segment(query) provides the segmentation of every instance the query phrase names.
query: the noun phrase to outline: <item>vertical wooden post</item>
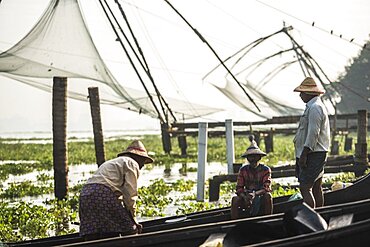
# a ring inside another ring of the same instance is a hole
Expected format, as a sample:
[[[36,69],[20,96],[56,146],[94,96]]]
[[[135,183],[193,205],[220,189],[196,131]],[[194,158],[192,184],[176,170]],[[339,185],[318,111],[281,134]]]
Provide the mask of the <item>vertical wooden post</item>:
[[[267,134],[267,136],[264,136],[265,145],[265,149],[266,153],[268,153],[273,152],[274,148],[273,150],[273,134],[274,130],[272,127],[271,129]]]
[[[91,112],[93,129],[94,136],[95,152],[96,160],[98,167],[103,163],[105,162],[104,137],[103,139],[102,124],[100,110],[100,103],[99,92],[98,87],[90,87],[88,88],[89,96],[90,108]]]
[[[256,142],[258,146],[260,146],[261,134],[259,131],[257,132],[253,132],[253,134],[255,138],[254,139]]]
[[[209,179],[209,201],[217,201],[219,200],[220,190],[220,182],[214,178],[210,178],[212,179]]]
[[[234,140],[233,123],[231,119],[226,119],[225,122],[226,143],[227,164],[228,166],[228,174],[232,174],[234,173],[233,164],[235,163],[234,146]]]
[[[333,140],[335,141],[332,141],[330,154],[333,155],[338,155],[339,153],[339,141]]]
[[[161,123],[161,127],[162,141],[163,149],[165,153],[170,154],[170,153],[172,149],[170,135],[168,131],[169,127],[168,123]]]
[[[348,138],[349,130],[349,121],[347,117],[346,119],[346,129],[347,135],[346,133],[345,138],[344,151],[345,151],[349,152],[348,151],[352,150],[352,148],[353,138],[349,137]]]
[[[53,129],[53,155],[54,177],[54,193],[56,198],[60,200],[64,199],[67,195],[68,189],[68,170],[67,147],[66,137],[67,113],[67,78],[61,77],[53,77],[53,90],[52,107]]]
[[[171,174],[171,164],[170,163],[166,163],[165,166],[164,173],[166,176],[170,176]]]
[[[204,201],[205,179],[205,167],[207,159],[207,141],[208,123],[204,122],[200,122],[198,125],[199,130],[198,133],[198,160],[197,181],[197,201]]]
[[[348,137],[349,133],[348,127],[349,123],[348,118],[346,118],[345,125],[345,129],[346,133],[345,136],[344,151],[350,151],[352,148],[352,138],[350,138]]]
[[[347,152],[351,150],[352,150],[352,148],[353,138],[349,137],[348,136],[347,134],[345,138],[344,151],[348,151]]]
[[[187,163],[185,162],[181,164],[183,165],[182,166],[179,170],[180,174],[184,176],[188,175],[187,174]]]
[[[187,155],[187,146],[186,135],[179,135],[178,138],[178,143],[181,150],[181,157],[186,157]]]
[[[357,134],[357,142],[355,145],[355,166],[358,166],[355,173],[357,177],[358,176],[363,175],[363,174],[366,169],[368,165],[367,148],[367,127],[368,121],[367,114],[367,110],[359,110],[358,113],[358,122],[357,127],[358,125]]]
[[[331,147],[330,154],[333,155],[338,155],[339,153],[339,142],[335,140],[336,135],[337,119],[337,110],[336,106],[334,107],[335,111],[333,122],[333,125],[331,131],[332,135],[331,140]]]

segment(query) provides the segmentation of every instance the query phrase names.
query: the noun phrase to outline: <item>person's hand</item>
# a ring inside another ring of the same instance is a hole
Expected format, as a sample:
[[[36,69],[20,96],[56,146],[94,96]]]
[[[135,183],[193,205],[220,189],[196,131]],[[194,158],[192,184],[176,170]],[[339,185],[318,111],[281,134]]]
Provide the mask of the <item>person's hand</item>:
[[[141,225],[143,224],[136,223],[137,232],[138,234],[142,233],[143,226]]]
[[[302,168],[308,167],[307,166],[307,155],[306,155],[302,153],[302,154],[299,159],[298,161],[298,165]]]
[[[241,195],[247,206],[251,205],[254,198],[254,193],[245,193],[241,194]]]
[[[240,196],[243,200],[246,200],[246,196],[247,197],[245,193],[241,193]]]
[[[310,151],[310,149],[309,148],[305,146],[298,161],[298,165],[302,168],[303,168],[307,167],[307,158],[308,154]]]
[[[254,190],[253,192],[249,193],[248,192],[249,198],[249,200],[252,201],[255,197],[256,194]]]

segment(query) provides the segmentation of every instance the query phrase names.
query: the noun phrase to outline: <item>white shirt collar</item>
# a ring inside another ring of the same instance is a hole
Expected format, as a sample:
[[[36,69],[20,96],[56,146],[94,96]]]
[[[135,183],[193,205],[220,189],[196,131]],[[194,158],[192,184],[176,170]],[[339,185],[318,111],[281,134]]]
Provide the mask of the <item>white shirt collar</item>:
[[[320,96],[315,96],[315,97],[311,99],[311,100],[306,103],[306,107],[308,108],[309,107],[317,101],[319,100]]]

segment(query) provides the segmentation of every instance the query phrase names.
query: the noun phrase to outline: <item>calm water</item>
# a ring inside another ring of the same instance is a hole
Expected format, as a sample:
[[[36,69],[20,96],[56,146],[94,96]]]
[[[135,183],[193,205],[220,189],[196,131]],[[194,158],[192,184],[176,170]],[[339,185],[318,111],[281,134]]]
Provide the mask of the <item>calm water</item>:
[[[163,178],[167,183],[175,182],[180,179],[191,180],[197,180],[197,172],[188,172],[185,174],[180,173],[179,169],[181,169],[183,165],[179,163],[176,163],[171,166],[170,172],[165,171],[165,166],[155,166],[147,168],[144,167],[141,172],[138,182],[140,187],[150,185],[152,180]],[[88,179],[97,168],[97,164],[83,164],[77,165],[69,166],[69,174],[68,172],[69,186],[71,187],[84,182]],[[53,171],[35,171],[27,174],[14,176],[15,175],[10,175],[8,179],[3,183],[5,189],[9,183],[17,183],[22,182],[27,180],[32,181],[37,181],[36,177],[40,174],[45,174],[53,177]],[[227,172],[227,165],[215,162],[211,162],[206,165],[206,180],[211,177],[215,175],[224,174]],[[187,164],[187,168],[193,167],[196,168],[198,164],[194,163]],[[16,161],[19,162],[26,162],[24,161]],[[8,162],[14,162],[13,160]],[[5,163],[4,161],[1,163]]]

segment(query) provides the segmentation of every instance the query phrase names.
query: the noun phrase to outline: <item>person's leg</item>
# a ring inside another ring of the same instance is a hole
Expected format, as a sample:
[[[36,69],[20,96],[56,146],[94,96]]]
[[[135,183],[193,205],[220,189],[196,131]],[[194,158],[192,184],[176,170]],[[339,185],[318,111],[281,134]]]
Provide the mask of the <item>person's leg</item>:
[[[324,199],[322,187],[322,177],[315,181],[315,182],[313,186],[313,194],[315,202],[315,206],[318,207],[322,207],[324,204]]]
[[[320,152],[315,155],[316,156],[314,160],[317,165],[317,171],[319,171],[315,173],[315,175],[317,174],[315,181],[313,185],[313,194],[315,199],[316,205],[316,207],[322,207],[324,204],[324,199],[322,187],[322,180],[324,172],[324,168],[326,163],[327,156],[326,152]]]
[[[301,193],[305,202],[313,208],[318,207],[323,205],[323,197],[321,185],[322,183],[322,177],[324,173],[324,168],[326,161],[326,152],[314,152],[308,154],[307,159],[307,167],[301,169],[300,174],[299,180]]]
[[[239,217],[239,209],[241,206],[242,208],[244,204],[243,203],[243,199],[239,196],[235,196],[232,198],[231,207],[231,219],[238,219]]]
[[[311,184],[305,183],[301,183],[299,186],[301,193],[303,197],[303,201],[310,206],[310,207],[315,208],[315,199],[313,195],[312,189],[313,185]]]
[[[269,215],[273,213],[273,202],[271,193],[265,193],[263,196],[263,203],[264,215]]]

